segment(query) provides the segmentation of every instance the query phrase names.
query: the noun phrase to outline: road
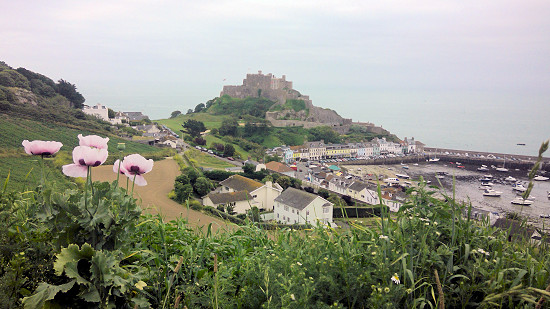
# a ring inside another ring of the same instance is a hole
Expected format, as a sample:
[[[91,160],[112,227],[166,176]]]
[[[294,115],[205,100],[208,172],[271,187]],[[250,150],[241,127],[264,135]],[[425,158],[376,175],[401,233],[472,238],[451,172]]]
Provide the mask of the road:
[[[175,179],[180,173],[178,165],[175,161],[170,158],[160,161],[156,161],[152,171],[144,176],[149,185],[143,187],[135,186],[134,190],[134,194],[144,211],[151,214],[161,214],[165,222],[179,218],[186,218],[191,226],[198,228],[208,226],[211,222],[213,231],[230,229],[228,230],[233,230],[235,225],[207,215],[197,211],[187,208],[168,198],[168,193],[172,190]],[[114,173],[112,165],[93,167],[93,181],[106,181],[111,182],[116,180],[116,173]],[[125,176],[121,176],[121,185],[126,186]],[[131,191],[132,182],[130,180],[130,186],[129,190]]]

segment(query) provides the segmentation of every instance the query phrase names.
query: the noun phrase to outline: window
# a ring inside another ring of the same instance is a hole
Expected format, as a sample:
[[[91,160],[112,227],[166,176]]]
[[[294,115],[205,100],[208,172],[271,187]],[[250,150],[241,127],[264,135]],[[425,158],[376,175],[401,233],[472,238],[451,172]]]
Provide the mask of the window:
[[[292,213],[294,214],[294,209],[292,209]]]
[[[329,207],[324,207],[323,209],[323,213],[326,213],[324,214],[329,213]]]
[[[251,197],[256,198],[257,198],[257,195],[254,195]]]
[[[309,210],[307,210],[306,213],[307,216],[309,216]]]
[[[289,207],[288,206],[284,206],[284,210],[287,211],[289,210]]]
[[[278,219],[280,217],[278,212],[277,217]]]

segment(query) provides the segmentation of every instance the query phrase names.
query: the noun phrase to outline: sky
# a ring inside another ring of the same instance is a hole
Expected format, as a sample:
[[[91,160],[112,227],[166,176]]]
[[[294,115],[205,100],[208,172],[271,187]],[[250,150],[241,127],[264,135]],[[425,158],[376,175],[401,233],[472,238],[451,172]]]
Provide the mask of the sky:
[[[287,77],[301,93],[309,95],[315,105],[336,110],[341,116],[360,121],[370,121],[412,136],[418,124],[407,120],[408,112],[431,103],[426,112],[441,104],[456,106],[522,108],[526,106],[546,112],[550,93],[550,0],[491,0],[345,1],[300,0],[256,1],[235,0],[169,1],[105,1],[33,0],[0,2],[0,59],[13,67],[24,67],[57,80],[62,78],[76,85],[90,106],[100,103],[116,110],[145,112],[153,119],[168,118],[173,110],[185,111],[218,96],[224,85],[239,85],[248,73],[264,72]]]

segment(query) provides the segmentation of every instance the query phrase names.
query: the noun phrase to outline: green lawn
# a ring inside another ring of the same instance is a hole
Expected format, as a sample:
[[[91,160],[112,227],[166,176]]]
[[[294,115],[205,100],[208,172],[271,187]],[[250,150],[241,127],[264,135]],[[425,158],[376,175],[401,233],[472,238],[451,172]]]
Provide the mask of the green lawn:
[[[212,115],[207,113],[194,113],[187,115],[181,115],[177,117],[169,119],[165,119],[155,120],[155,122],[165,125],[176,133],[180,134],[180,130],[182,129],[182,125],[186,120],[192,119],[200,121],[204,123],[207,129],[218,128],[220,127],[223,120],[231,116],[216,115]]]
[[[201,167],[217,169],[224,169],[230,167],[234,167],[234,165],[226,162],[226,161],[221,160],[214,156],[209,155],[205,153],[192,148],[185,152],[187,157],[191,162],[191,163],[197,167]]]

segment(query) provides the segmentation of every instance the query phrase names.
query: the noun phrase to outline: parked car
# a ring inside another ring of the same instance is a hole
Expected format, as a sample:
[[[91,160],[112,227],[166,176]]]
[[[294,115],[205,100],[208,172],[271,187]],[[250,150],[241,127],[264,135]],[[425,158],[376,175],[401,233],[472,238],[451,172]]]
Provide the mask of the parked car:
[[[230,157],[227,157],[228,160],[233,161],[234,161],[234,158]]]

